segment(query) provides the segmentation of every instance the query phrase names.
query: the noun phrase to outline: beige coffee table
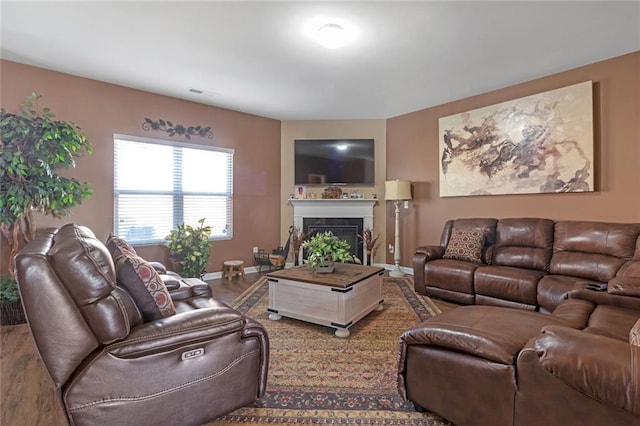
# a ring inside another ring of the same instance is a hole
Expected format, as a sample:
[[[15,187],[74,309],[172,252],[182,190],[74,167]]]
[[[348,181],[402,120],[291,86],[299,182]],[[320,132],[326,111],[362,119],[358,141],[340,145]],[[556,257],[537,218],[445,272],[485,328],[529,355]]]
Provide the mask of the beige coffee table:
[[[344,338],[350,335],[349,327],[372,311],[383,309],[382,282],[383,268],[349,264],[337,263],[333,273],[322,274],[312,271],[307,265],[272,272],[267,274],[269,285],[269,319],[278,321],[283,316],[335,328],[335,336]]]

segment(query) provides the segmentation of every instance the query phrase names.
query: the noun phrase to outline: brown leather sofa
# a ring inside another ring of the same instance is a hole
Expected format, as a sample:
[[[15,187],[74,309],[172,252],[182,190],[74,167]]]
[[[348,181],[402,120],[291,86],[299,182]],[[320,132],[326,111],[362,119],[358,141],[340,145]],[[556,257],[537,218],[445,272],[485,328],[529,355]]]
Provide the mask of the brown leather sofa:
[[[473,305],[454,308],[409,329],[400,337],[398,363],[398,383],[401,396],[413,402],[417,410],[429,410],[459,425],[640,425],[640,234],[638,224],[608,224],[589,222],[556,222],[551,225],[547,219],[468,219],[447,223],[441,246],[419,248],[414,259],[423,268],[420,273],[414,269],[417,290]],[[443,258],[446,244],[455,224],[488,228],[481,252],[482,264]],[[589,289],[589,283],[608,283],[605,292]]]
[[[553,311],[567,296],[577,283],[607,284],[614,278],[621,279],[630,272],[625,270],[625,263],[633,257],[640,232],[640,223],[612,223],[577,221],[557,221],[541,218],[475,218],[450,220],[445,224],[439,245],[417,247],[413,257],[415,292],[464,304],[479,304],[511,307],[548,313]],[[475,257],[465,254],[446,258],[452,237],[458,230],[476,230],[482,247]]]
[[[242,406],[250,404],[265,393],[267,374],[269,346],[267,333],[261,325],[211,297],[210,287],[197,280],[184,280],[174,275],[173,291],[167,300],[165,289],[153,288],[147,295],[150,302],[166,308],[147,313],[132,292],[121,286],[120,267],[132,259],[137,260],[138,273],[153,270],[133,255],[114,259],[105,245],[86,227],[72,224],[42,232],[16,256],[15,263],[21,298],[31,331],[41,359],[53,383],[71,425],[173,424],[188,425],[201,424]]]

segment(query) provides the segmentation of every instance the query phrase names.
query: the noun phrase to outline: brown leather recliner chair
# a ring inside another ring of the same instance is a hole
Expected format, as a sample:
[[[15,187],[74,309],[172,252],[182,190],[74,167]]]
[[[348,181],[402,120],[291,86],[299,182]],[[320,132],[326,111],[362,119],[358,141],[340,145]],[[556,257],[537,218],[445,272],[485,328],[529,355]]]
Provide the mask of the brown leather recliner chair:
[[[41,233],[16,256],[15,263],[20,292],[27,319],[40,356],[54,384],[70,424],[115,424],[119,425],[164,424],[196,425],[200,424],[253,402],[264,394],[266,386],[269,346],[267,333],[261,325],[211,297],[203,286],[186,286],[193,293],[174,299],[175,314],[147,322],[129,292],[117,285],[114,261],[104,244],[86,227],[71,224]]]

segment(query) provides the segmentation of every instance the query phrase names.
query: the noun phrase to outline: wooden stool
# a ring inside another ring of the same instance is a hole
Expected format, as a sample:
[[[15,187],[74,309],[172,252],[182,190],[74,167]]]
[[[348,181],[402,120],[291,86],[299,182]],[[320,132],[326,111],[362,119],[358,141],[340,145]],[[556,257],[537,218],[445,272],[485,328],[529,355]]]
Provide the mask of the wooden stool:
[[[226,274],[228,280],[231,281],[234,275],[241,275],[244,280],[245,277],[244,262],[240,260],[229,260],[223,262],[223,267],[222,276],[223,280]]]

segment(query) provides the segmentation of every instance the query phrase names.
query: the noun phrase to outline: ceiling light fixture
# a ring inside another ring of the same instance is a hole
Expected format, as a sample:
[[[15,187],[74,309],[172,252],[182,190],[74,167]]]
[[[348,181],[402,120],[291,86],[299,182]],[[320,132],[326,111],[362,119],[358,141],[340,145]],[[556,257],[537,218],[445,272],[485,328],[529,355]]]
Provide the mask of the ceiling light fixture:
[[[331,49],[340,47],[344,45],[344,28],[337,24],[333,23],[329,23],[323,25],[318,28],[317,33],[317,41],[322,45],[327,48]]]
[[[326,48],[330,49],[334,49],[345,46],[355,40],[357,34],[354,26],[348,22],[343,20],[325,17],[317,17],[309,21],[305,26],[305,33],[317,42]]]

